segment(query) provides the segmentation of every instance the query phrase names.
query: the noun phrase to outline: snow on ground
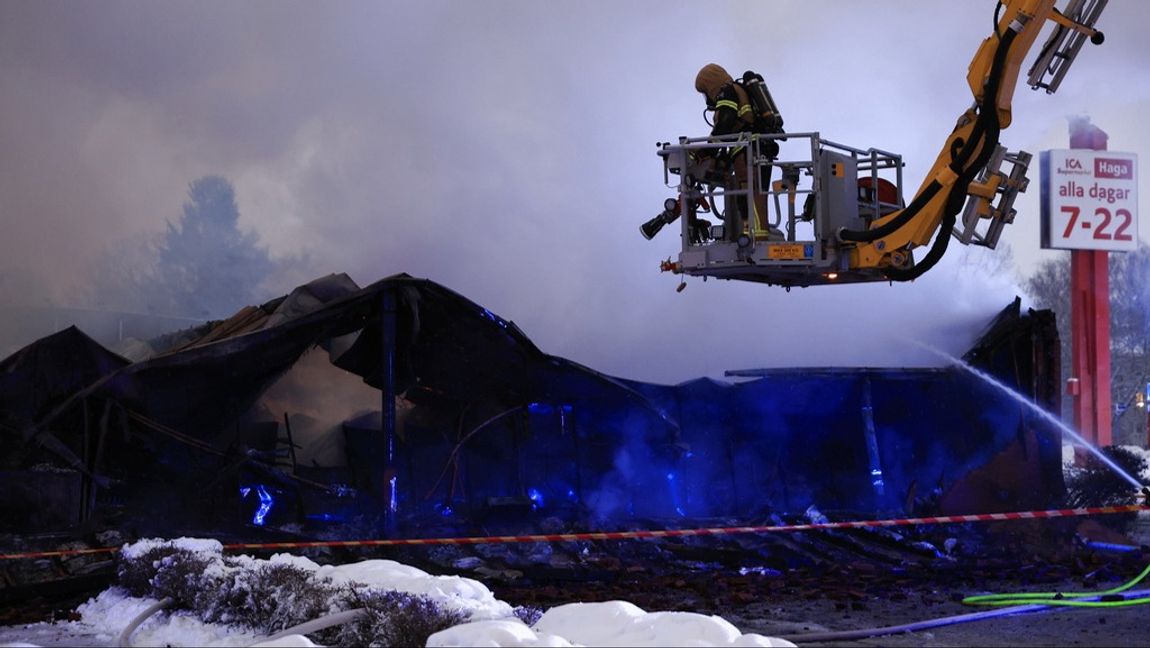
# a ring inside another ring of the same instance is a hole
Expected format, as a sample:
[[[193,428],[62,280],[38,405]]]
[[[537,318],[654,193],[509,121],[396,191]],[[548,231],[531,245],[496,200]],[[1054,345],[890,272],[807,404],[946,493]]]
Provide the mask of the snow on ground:
[[[461,576],[436,576],[391,560],[370,560],[338,566],[320,565],[305,557],[278,553],[266,561],[248,556],[237,557],[244,566],[253,568],[263,564],[290,564],[338,585],[354,583],[374,589],[399,591],[427,596],[438,603],[466,614],[469,621],[430,636],[428,646],[794,646],[788,642],[755,634],[744,634],[722,617],[684,612],[647,612],[628,602],[574,603],[551,608],[531,627],[514,616],[511,605],[497,599],[483,583]],[[115,646],[122,630],[141,612],[157,601],[129,596],[114,586],[77,608],[81,621],[0,628],[0,647],[38,645]],[[315,646],[302,635],[293,635],[270,642],[248,630],[226,625],[204,623],[189,612],[158,612],[141,625],[132,636],[133,646]],[[124,556],[140,556],[148,550],[168,543],[207,556],[218,556],[223,550],[218,541],[182,538],[174,541],[146,540],[123,547]]]
[[[497,600],[486,586],[472,579],[456,576],[433,576],[421,570],[390,560],[369,560],[346,565],[320,565],[305,557],[288,554],[276,554],[266,561],[244,556],[234,557],[250,569],[262,564],[276,565],[281,564],[312,572],[320,580],[327,580],[336,586],[356,583],[370,587],[426,596],[447,607],[464,613],[474,620],[510,617],[513,609],[508,603]],[[196,553],[210,560],[223,554],[222,544],[215,540],[181,538],[174,541],[146,539],[127,546],[121,551],[124,558],[136,558],[157,547],[171,545]],[[213,559],[209,564],[209,569],[222,569],[222,562]]]
[[[720,617],[686,612],[647,612],[631,603],[622,600],[597,603],[572,603],[549,609],[531,628],[517,620],[482,621],[459,625],[432,635],[427,646],[447,647],[471,646],[794,646],[789,642],[756,634],[743,634],[733,625]]]
[[[239,628],[204,623],[190,614],[181,613],[165,614],[161,613],[155,615],[139,627],[132,637],[132,644],[138,646],[247,646],[258,642],[260,637],[251,632]],[[99,637],[107,637],[110,645],[115,645],[120,634],[131,621],[148,607],[156,603],[155,599],[126,596],[118,588],[111,588],[78,607],[77,611],[81,617],[79,624],[86,626]]]

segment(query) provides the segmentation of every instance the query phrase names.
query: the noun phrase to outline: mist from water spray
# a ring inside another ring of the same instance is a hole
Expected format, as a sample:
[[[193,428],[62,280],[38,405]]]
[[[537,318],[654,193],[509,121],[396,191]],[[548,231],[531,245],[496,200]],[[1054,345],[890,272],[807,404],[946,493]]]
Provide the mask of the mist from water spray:
[[[970,365],[959,358],[919,341],[918,345],[946,359],[956,366],[979,378],[989,384],[1008,394],[1015,400],[1024,405],[1073,439],[1077,445],[1083,447],[1140,491],[1144,485],[1123,469],[1099,449],[1061,420],[1034,402],[992,376]]]

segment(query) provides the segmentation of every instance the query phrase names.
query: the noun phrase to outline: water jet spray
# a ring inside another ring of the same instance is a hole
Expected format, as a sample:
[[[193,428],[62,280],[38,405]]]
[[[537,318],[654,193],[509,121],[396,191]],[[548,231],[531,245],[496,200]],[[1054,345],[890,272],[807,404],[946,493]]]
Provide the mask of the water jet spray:
[[[1124,470],[1084,437],[1064,422],[1034,402],[988,374],[974,367],[962,360],[946,352],[924,343],[915,341],[915,344],[947,360],[955,366],[969,373],[1004,392],[1020,403],[1024,405],[1060,430],[1074,440],[1076,445],[1083,447],[1133,486],[1139,493],[1145,493],[1147,488],[1134,477]]]

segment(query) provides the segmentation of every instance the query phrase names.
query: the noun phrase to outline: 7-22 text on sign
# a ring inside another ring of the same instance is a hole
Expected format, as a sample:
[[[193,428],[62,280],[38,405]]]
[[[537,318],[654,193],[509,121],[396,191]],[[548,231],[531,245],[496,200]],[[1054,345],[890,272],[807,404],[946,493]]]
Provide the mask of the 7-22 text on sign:
[[[1137,156],[1132,153],[1070,149],[1041,152],[1042,198],[1042,248],[1128,251],[1135,249],[1138,243],[1137,212]]]

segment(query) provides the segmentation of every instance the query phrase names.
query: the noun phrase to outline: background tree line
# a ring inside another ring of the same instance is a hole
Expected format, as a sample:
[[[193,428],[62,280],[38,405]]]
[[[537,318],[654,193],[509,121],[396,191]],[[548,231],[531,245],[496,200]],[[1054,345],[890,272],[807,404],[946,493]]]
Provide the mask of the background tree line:
[[[1150,378],[1150,247],[1141,244],[1134,252],[1110,254],[1109,261],[1111,349],[1111,377],[1115,444],[1147,445],[1147,407],[1138,407],[1138,394],[1144,393]],[[1024,287],[1037,307],[1055,310],[1062,346],[1062,368],[1064,379],[1071,376],[1071,335],[1070,252],[1064,252],[1057,258],[1042,263],[1034,274],[1026,280]],[[1064,416],[1070,411],[1070,399],[1064,399]]]

